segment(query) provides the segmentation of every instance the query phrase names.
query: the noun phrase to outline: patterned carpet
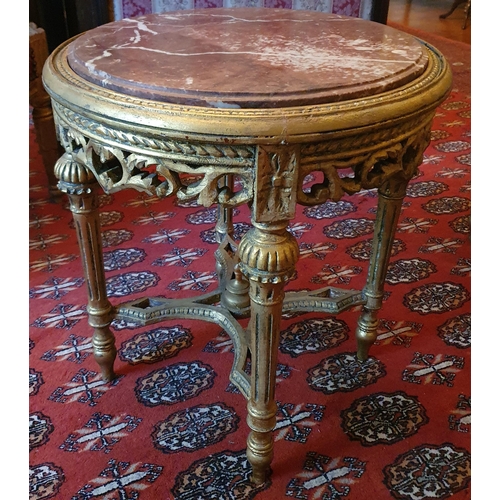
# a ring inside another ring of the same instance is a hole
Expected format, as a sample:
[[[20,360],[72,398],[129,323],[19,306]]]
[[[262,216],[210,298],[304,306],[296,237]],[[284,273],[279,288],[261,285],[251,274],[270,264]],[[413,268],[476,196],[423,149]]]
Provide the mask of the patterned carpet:
[[[135,328],[121,321],[113,324],[119,350],[116,363],[118,378],[111,384],[103,384],[91,353],[91,331],[85,320],[86,293],[72,221],[66,200],[51,204],[33,130],[30,124],[30,271],[29,276],[30,322],[30,499],[85,500],[89,499],[152,500],[242,499],[375,500],[469,499],[471,461],[470,258],[470,96],[455,90],[438,110],[432,136],[419,176],[412,180],[399,223],[389,272],[377,341],[366,364],[356,363],[354,333],[359,309],[334,317],[316,313],[284,318],[280,345],[277,392],[278,407],[272,479],[259,488],[251,486],[245,452],[247,432],[245,399],[228,380],[233,355],[230,338],[215,325],[192,320],[171,320],[151,327]],[[147,295],[186,296],[214,289],[216,282],[213,262],[215,210],[170,199],[161,200],[129,191],[100,197],[108,293],[113,304]],[[290,228],[300,244],[301,256],[291,290],[333,285],[361,289],[364,283],[376,198],[373,192],[361,192],[340,202],[300,208]],[[240,207],[235,219],[239,238],[249,227],[248,209]]]

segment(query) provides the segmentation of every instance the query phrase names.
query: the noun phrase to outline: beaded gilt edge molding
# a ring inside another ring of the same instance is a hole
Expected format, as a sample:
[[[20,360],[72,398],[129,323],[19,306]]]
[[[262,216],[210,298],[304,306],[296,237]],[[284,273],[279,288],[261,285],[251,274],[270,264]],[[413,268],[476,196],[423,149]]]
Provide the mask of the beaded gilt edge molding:
[[[446,97],[451,80],[451,70],[442,56],[434,47],[422,42],[429,56],[429,66],[419,78],[397,89],[362,99],[337,103],[283,108],[249,109],[224,109],[178,105],[138,98],[114,92],[91,83],[79,77],[68,65],[66,55],[69,42],[58,48],[44,70],[43,78],[54,101],[107,125],[117,122],[119,129],[133,131],[144,128],[151,137],[162,138],[167,134],[171,138],[206,140],[214,143],[227,141],[229,136],[232,144],[246,144],[251,137],[253,143],[304,142],[305,137],[313,142],[328,133],[359,127],[370,126],[431,109]]]

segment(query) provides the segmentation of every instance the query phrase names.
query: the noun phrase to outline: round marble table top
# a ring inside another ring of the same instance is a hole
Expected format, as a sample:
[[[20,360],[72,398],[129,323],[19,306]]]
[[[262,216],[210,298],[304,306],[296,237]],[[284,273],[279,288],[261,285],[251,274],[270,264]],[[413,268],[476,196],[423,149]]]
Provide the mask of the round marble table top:
[[[171,103],[218,108],[274,108],[336,102],[371,96],[400,87],[420,76],[426,69],[428,58],[423,46],[416,38],[384,25],[355,18],[302,10],[250,8],[205,9],[154,14],[113,22],[88,31],[71,42],[68,47],[68,63],[80,77],[99,86],[131,96]]]

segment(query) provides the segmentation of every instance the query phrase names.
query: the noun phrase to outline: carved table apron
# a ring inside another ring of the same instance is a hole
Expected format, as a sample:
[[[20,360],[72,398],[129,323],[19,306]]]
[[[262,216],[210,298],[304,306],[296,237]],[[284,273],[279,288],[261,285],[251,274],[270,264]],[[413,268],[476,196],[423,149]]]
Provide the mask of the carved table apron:
[[[312,311],[336,313],[363,304],[356,333],[359,362],[363,362],[376,338],[377,322],[392,242],[407,183],[416,173],[430,138],[430,128],[436,107],[446,98],[451,86],[451,72],[442,55],[431,46],[387,26],[363,20],[308,11],[251,8],[247,9],[210,9],[150,15],[108,23],[64,43],[48,58],[42,78],[52,100],[58,138],[66,150],[55,166],[59,189],[68,195],[75,222],[88,289],[88,315],[93,334],[94,355],[105,380],[112,380],[116,346],[110,323],[116,318],[147,325],[171,318],[195,317],[218,324],[232,337],[235,355],[230,377],[248,401],[248,426],[247,457],[253,468],[253,480],[259,484],[266,480],[273,454],[273,430],[276,422],[275,381],[281,314],[285,311]],[[192,299],[146,298],[112,306],[106,295],[97,195],[99,184],[108,194],[127,187],[162,197],[176,194],[181,200],[197,199],[204,206],[218,205],[216,266],[219,278],[218,290]],[[293,275],[299,252],[294,236],[286,229],[298,205],[316,205],[367,189],[378,189],[378,206],[366,285],[362,291],[329,287],[310,292],[285,293],[284,287]],[[233,239],[232,209],[242,204],[251,206],[252,227],[237,245]],[[304,178],[313,172],[318,180],[309,190],[303,190]],[[238,319],[250,317],[247,329],[242,327]],[[251,375],[244,371],[248,359],[251,364]]]

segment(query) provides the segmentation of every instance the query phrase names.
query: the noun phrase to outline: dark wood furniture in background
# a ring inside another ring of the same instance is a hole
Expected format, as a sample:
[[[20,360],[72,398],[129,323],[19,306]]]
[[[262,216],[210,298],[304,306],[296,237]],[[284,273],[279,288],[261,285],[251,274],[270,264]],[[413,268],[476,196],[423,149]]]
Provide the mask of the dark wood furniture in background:
[[[60,197],[60,192],[57,188],[57,180],[54,174],[54,166],[63,151],[56,138],[55,129],[50,99],[42,85],[41,77],[43,66],[50,52],[66,40],[76,35],[110,21],[111,17],[108,8],[108,0],[29,0],[30,38],[29,48],[30,72],[29,102],[33,109],[32,114],[38,146],[42,157],[48,180],[50,197],[54,200]]]
[[[439,16],[441,19],[445,19],[451,15],[461,4],[465,3],[464,9],[464,19],[462,29],[465,29],[468,21],[470,17],[471,9],[471,0],[454,0],[454,1],[449,11]]]
[[[45,30],[49,52],[51,52],[59,45],[69,38],[88,30],[111,21],[112,17],[109,9],[112,8],[113,1],[103,0],[30,0],[29,5],[29,20]]]
[[[361,0],[359,16],[360,18],[377,22],[384,24],[387,24],[388,13],[390,0]]]
[[[43,86],[42,79],[42,72],[43,66],[49,54],[48,49],[46,35],[45,31],[34,23],[30,23],[29,30],[29,102],[32,107],[32,117],[35,129],[37,142],[47,176],[50,198],[55,199],[60,196],[60,192],[57,188],[57,180],[54,173],[54,164],[64,151],[57,141],[50,97],[48,95]]]

